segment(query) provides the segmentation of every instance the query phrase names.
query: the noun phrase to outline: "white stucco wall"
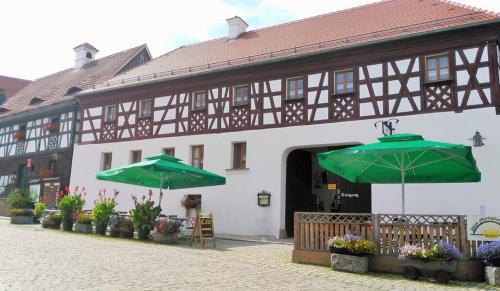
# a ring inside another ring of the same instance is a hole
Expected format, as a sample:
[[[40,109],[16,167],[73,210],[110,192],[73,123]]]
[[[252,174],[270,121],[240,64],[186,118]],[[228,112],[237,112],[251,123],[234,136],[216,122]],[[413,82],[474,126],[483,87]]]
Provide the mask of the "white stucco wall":
[[[129,210],[132,206],[131,194],[147,194],[147,189],[128,185],[97,181],[94,176],[100,167],[101,152],[113,152],[113,168],[129,163],[130,150],[142,149],[144,157],[159,153],[163,147],[175,147],[176,156],[189,163],[191,145],[205,144],[204,166],[206,170],[225,176],[228,184],[221,186],[169,191],[161,204],[166,214],[186,215],[179,202],[185,194],[202,194],[202,212],[213,212],[216,232],[244,235],[278,235],[280,229],[284,229],[285,197],[285,167],[287,154],[295,148],[328,145],[375,142],[380,133],[373,125],[376,120],[365,120],[339,123],[202,135],[152,139],[128,142],[88,145],[75,145],[73,159],[71,185],[86,186],[89,198],[86,208],[90,208],[98,189],[103,188],[120,190],[118,210]],[[486,138],[484,147],[474,148],[474,155],[482,174],[481,183],[416,185],[407,185],[406,204],[407,213],[436,214],[478,214],[480,206],[485,206],[487,214],[500,214],[500,116],[495,115],[494,108],[485,108],[456,113],[451,112],[426,114],[399,117],[398,131],[422,134],[426,139],[471,145],[470,139],[477,129]],[[372,185],[372,211],[376,213],[399,213],[401,209],[401,185]],[[247,171],[230,171],[232,142],[247,141]],[[270,207],[258,207],[256,193],[264,189],[272,193]]]

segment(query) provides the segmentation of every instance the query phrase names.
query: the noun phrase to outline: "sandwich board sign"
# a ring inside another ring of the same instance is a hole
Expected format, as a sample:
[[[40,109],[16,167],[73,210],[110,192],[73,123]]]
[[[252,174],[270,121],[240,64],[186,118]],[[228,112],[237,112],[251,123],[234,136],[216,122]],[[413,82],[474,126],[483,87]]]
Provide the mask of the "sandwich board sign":
[[[500,241],[500,216],[485,216],[467,215],[467,232],[469,240],[490,241]]]
[[[190,246],[192,246],[194,240],[199,238],[200,242],[200,248],[204,248],[206,240],[212,240],[213,245],[214,249],[216,247],[215,240],[213,222],[213,218],[212,213],[204,214],[198,212],[196,219],[195,225],[190,242]]]

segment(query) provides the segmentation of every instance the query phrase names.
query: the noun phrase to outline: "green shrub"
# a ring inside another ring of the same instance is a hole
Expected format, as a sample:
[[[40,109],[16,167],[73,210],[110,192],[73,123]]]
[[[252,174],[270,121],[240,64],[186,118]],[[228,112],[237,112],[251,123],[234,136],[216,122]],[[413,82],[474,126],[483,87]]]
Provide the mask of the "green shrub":
[[[115,200],[118,193],[115,189],[113,198],[106,198],[106,190],[100,190],[98,194],[98,199],[99,200],[95,201],[95,206],[92,212],[93,220],[96,225],[108,225],[110,218],[115,212],[115,208],[117,204]]]
[[[82,211],[83,206],[85,203],[83,196],[86,195],[82,192],[77,192],[75,193],[63,196],[59,201],[58,205],[61,212],[62,220],[65,221],[72,221],[73,217],[74,214]]]
[[[40,202],[35,204],[34,214],[36,218],[41,218],[45,210],[45,203],[42,203]]]
[[[8,195],[7,202],[10,208],[29,208],[31,205],[32,200],[31,199],[29,191],[22,189],[16,188]]]
[[[75,221],[80,224],[91,224],[92,222],[92,214],[88,213],[80,212],[81,213],[77,213],[74,218],[75,218]]]
[[[135,209],[130,210],[130,215],[135,229],[140,230],[148,230],[150,231],[154,229],[156,219],[161,212],[161,208],[159,205],[155,206],[151,198],[152,196],[152,192],[153,191],[149,190],[149,197],[147,200],[145,195],[140,202],[135,196],[132,196],[133,202],[134,200]]]

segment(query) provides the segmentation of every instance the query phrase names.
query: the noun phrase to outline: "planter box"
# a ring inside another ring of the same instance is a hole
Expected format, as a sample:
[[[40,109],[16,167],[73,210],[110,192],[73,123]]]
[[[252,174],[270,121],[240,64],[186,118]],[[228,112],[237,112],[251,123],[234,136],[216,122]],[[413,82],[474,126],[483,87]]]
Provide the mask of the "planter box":
[[[84,224],[76,223],[75,226],[75,231],[81,233],[91,234],[93,230],[92,225],[93,224]]]
[[[152,238],[154,242],[158,243],[169,244],[176,244],[177,242],[177,233],[172,233],[162,234],[158,232],[154,231],[152,234]]]
[[[331,266],[333,270],[345,271],[349,272],[358,273],[367,273],[368,269],[369,257],[357,256],[343,254],[331,253]]]
[[[491,285],[494,286],[500,286],[500,267],[494,267],[488,266],[486,267],[485,268],[485,274],[486,282]]]
[[[458,264],[458,260],[442,261],[433,261],[431,260],[427,261],[415,259],[410,259],[403,256],[399,254],[398,259],[400,266],[404,268],[404,276],[408,279],[418,279],[420,273],[429,274],[430,276],[434,276],[439,283],[447,283],[451,278],[451,273],[455,273],[457,269]]]
[[[10,219],[10,223],[13,224],[33,224],[33,216],[11,216]]]

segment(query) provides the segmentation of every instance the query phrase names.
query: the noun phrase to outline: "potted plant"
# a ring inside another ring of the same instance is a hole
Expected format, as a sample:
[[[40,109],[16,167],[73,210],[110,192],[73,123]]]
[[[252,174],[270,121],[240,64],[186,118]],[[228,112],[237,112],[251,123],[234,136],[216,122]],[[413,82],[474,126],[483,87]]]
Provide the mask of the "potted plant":
[[[400,254],[398,258],[399,264],[404,270],[404,276],[408,279],[416,280],[420,274],[434,275],[437,282],[442,283],[447,283],[451,278],[451,273],[456,272],[458,263],[457,260],[463,256],[460,252],[454,245],[447,242],[440,242],[431,247],[417,245],[406,244],[400,248]]]
[[[147,240],[151,231],[154,228],[156,219],[161,212],[161,208],[159,205],[155,206],[152,200],[152,192],[153,191],[149,190],[148,200],[144,194],[141,201],[139,201],[136,196],[131,196],[134,202],[135,208],[130,210],[130,214],[134,227],[138,232],[138,236],[140,240]]]
[[[82,211],[83,206],[85,203],[84,199],[86,195],[84,186],[81,190],[76,186],[72,194],[68,194],[60,193],[59,198],[58,204],[61,214],[63,226],[63,230],[68,231],[72,231],[73,227],[73,222],[74,214]]]
[[[40,220],[43,215],[43,214],[45,210],[45,203],[39,202],[37,203],[35,203],[34,216],[34,222],[36,223],[40,223]]]
[[[121,215],[115,214],[116,215],[112,215],[109,221],[110,231],[110,235],[113,237],[129,238],[133,238],[134,236],[134,227],[131,218],[128,216]]]
[[[26,131],[18,131],[13,134],[13,139],[16,141],[20,141],[25,139],[26,137]]]
[[[28,191],[17,188],[10,192],[7,199],[7,203],[11,210],[10,212],[11,216],[10,221],[13,224],[32,224],[33,220],[32,201]]]
[[[186,217],[190,217],[190,210],[194,208],[197,214],[200,210],[201,204],[201,198],[198,196],[200,195],[186,195],[180,202],[182,207],[185,208],[186,212]]]
[[[42,226],[43,228],[60,229],[62,218],[60,213],[53,213],[45,216],[42,221]]]
[[[114,196],[111,198],[106,196],[106,189],[101,189],[98,194],[98,199],[94,203],[94,208],[92,212],[94,224],[96,229],[96,233],[101,235],[105,235],[110,218],[115,212],[115,208],[117,204],[116,198],[119,193],[118,191],[114,190]]]
[[[49,123],[45,125],[44,126],[44,131],[46,132],[53,133],[57,133],[59,131],[60,127],[61,126],[57,123]]]
[[[342,237],[335,237],[330,239],[328,243],[331,253],[331,263],[332,269],[357,273],[368,273],[368,268],[369,256],[373,255],[377,252],[373,241],[367,240],[361,237],[349,234],[347,234]]]
[[[155,230],[152,234],[153,241],[158,243],[175,244],[177,240],[179,230],[182,225],[182,220],[177,218],[163,217],[157,220],[155,224]]]
[[[77,232],[84,233],[88,233],[86,234],[92,233],[92,213],[79,212],[74,214],[74,219],[76,223],[75,226],[75,231]]]
[[[478,251],[478,257],[482,260],[485,265],[485,275],[487,283],[494,286],[500,286],[500,241],[495,241],[486,243],[479,246]]]

